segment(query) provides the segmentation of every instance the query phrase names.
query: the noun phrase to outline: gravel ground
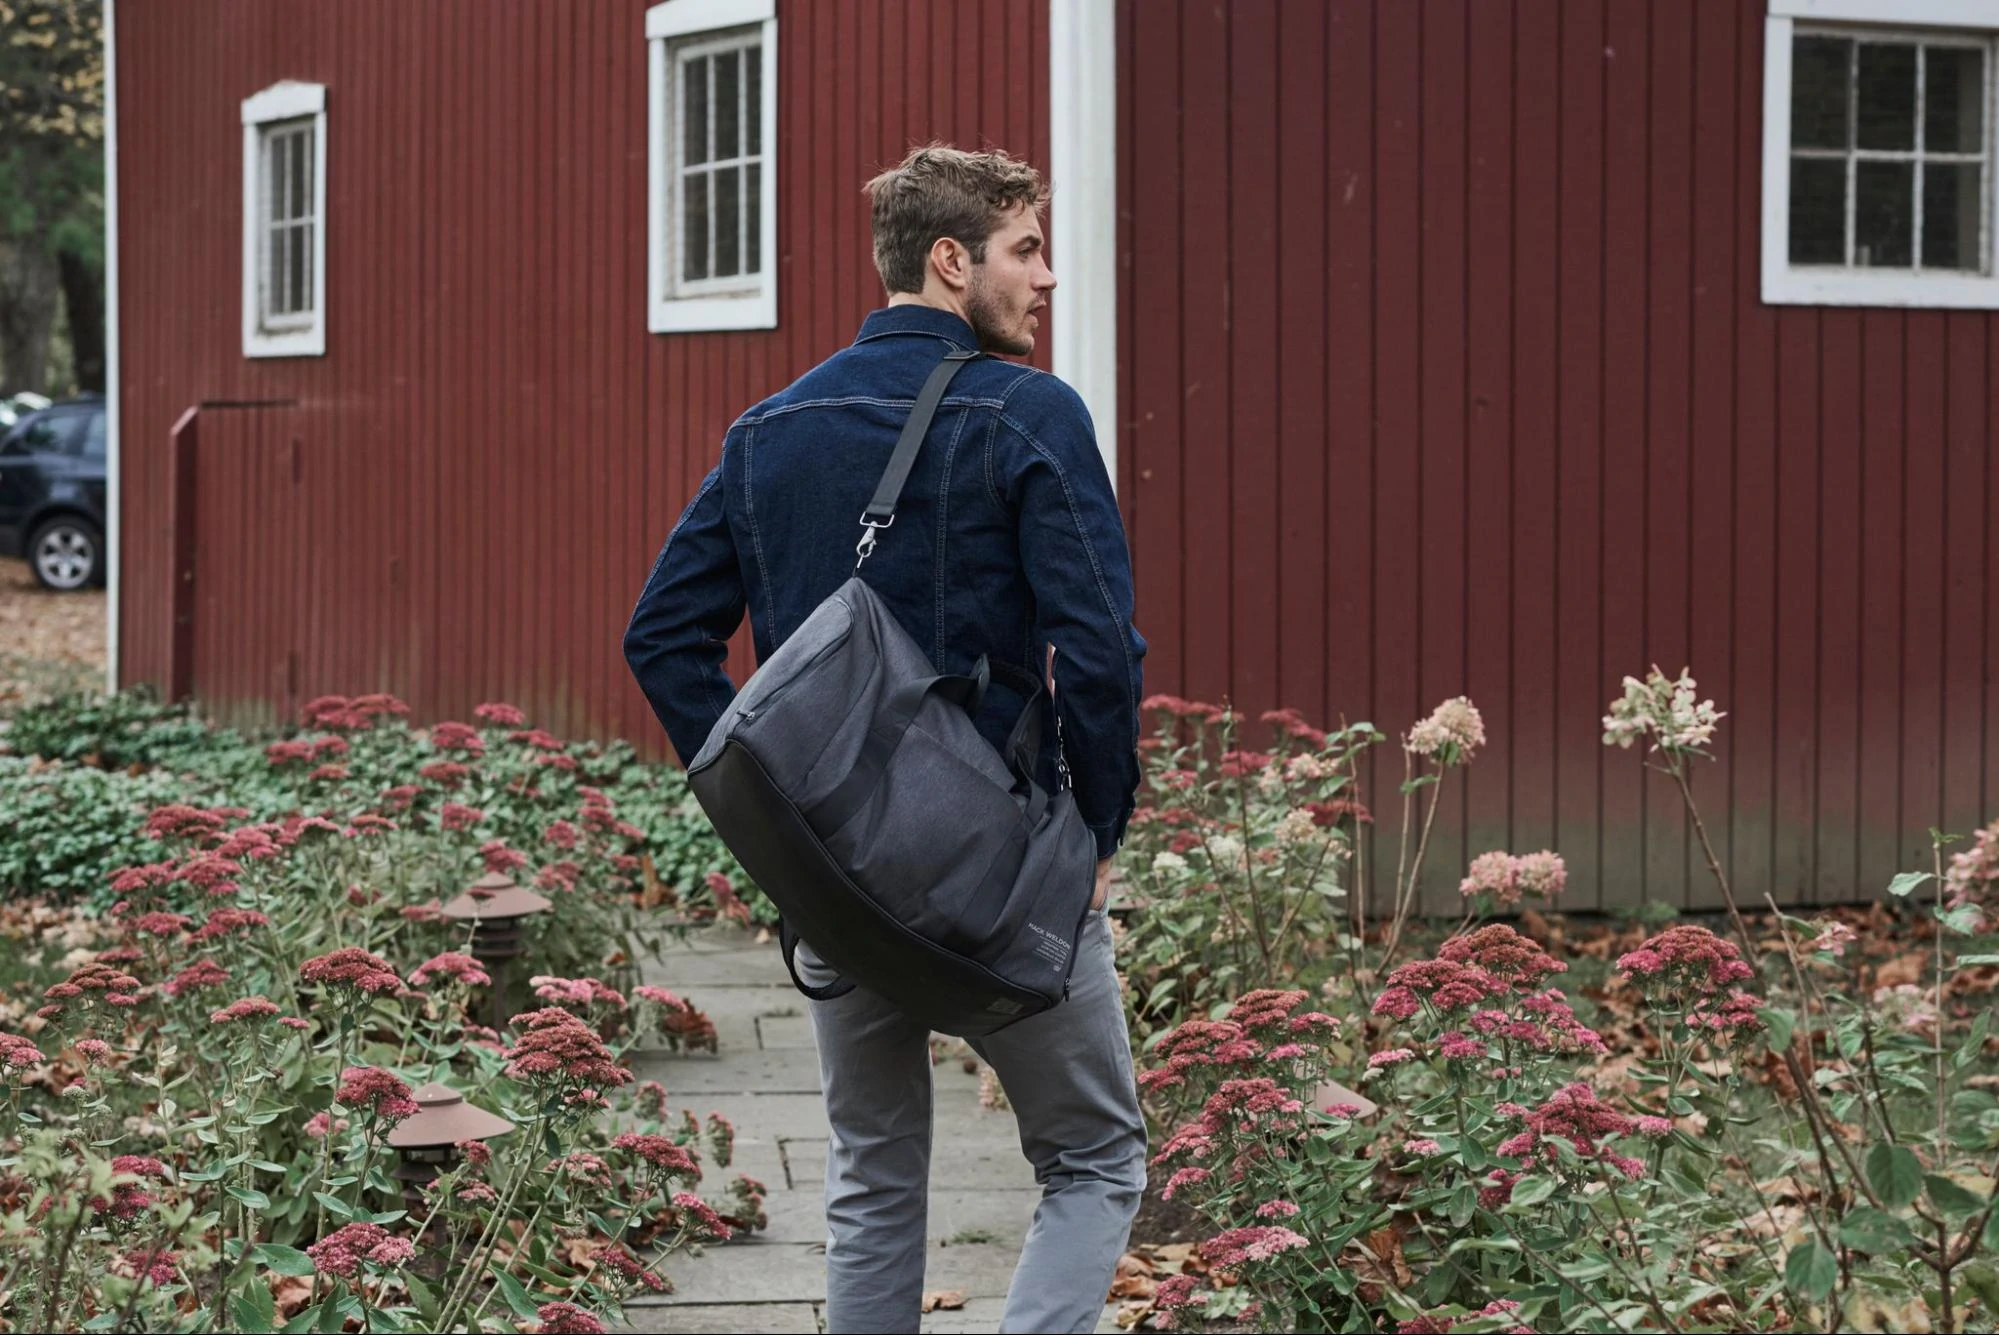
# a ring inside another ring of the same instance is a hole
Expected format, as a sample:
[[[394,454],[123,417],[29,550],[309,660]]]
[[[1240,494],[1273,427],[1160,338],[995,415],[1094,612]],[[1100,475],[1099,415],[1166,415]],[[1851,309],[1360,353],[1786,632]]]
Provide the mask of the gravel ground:
[[[106,645],[106,593],[101,590],[54,594],[38,586],[25,562],[0,558],[0,712],[56,692],[101,687]]]

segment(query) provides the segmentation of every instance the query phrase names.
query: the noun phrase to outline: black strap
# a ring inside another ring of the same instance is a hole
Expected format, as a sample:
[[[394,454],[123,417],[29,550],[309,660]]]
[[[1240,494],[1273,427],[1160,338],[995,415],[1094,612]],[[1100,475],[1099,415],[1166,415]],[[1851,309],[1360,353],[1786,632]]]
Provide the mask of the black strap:
[[[780,918],[779,933],[782,957],[796,988],[809,999],[822,1001],[834,999],[854,990],[856,984],[844,978],[838,978],[831,984],[817,987],[806,984],[799,975],[795,963],[795,951],[801,940],[785,921]]]
[[[949,353],[931,373],[921,389],[873,497],[863,512],[863,522],[880,521],[870,527],[886,527],[892,520],[903,488],[937,409],[956,373],[965,365],[981,355],[975,352],[956,350]]]

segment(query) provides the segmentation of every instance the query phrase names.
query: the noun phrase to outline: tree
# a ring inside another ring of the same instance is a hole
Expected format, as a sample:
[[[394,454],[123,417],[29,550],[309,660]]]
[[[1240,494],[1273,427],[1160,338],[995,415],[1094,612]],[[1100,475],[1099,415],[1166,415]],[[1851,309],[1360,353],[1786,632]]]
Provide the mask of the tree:
[[[66,301],[75,350],[74,365],[80,388],[102,389],[104,376],[103,301],[104,238],[103,125],[104,80],[100,5],[97,0],[0,0],[0,390],[46,389],[49,347],[59,301]]]

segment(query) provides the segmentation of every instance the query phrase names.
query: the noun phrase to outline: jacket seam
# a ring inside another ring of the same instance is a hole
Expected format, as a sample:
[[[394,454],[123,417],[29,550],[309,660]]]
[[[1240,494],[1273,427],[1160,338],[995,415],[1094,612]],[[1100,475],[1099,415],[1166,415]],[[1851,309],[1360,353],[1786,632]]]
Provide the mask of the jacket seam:
[[[1134,751],[1137,743],[1136,727],[1137,703],[1131,687],[1132,663],[1127,625],[1121,624],[1104,578],[1102,568],[1076,505],[1075,495],[1065,469],[1057,458],[1041,444],[1033,434],[1003,411],[998,416],[1033,451],[1047,461],[1060,485],[1101,599],[1115,631],[1125,669],[1121,687],[1126,696]]]
[[[771,580],[761,541],[760,527],[757,521],[754,496],[753,443],[755,424],[743,427],[742,435],[743,509],[750,535],[753,554],[766,601],[768,624],[775,625],[777,621],[774,586]]]
[[[704,499],[722,483],[723,465],[718,465],[704,480],[678,522],[671,531],[655,565],[654,576],[648,580],[648,593],[653,579],[665,565],[674,543],[692,520]],[[705,704],[718,713],[726,709],[726,704],[717,697],[708,673],[697,674],[702,683]],[[708,642],[712,639],[703,631],[702,642]],[[726,534],[726,508],[725,504],[723,518]]]
[[[913,409],[915,398],[890,398],[862,395],[832,398],[813,399],[784,405],[738,418],[737,426],[748,426],[760,424],[770,419],[816,408],[842,407],[863,404],[888,408]],[[997,410],[1004,406],[1004,400],[990,397],[949,396],[939,402],[938,412],[948,407],[963,408],[976,407]]]
[[[949,444],[942,457],[937,493],[937,577],[934,581],[935,591],[935,606],[932,661],[942,671],[945,648],[945,594],[949,568],[947,543],[950,515],[950,483],[957,453],[962,443],[965,428],[972,414],[968,411],[960,414]]]

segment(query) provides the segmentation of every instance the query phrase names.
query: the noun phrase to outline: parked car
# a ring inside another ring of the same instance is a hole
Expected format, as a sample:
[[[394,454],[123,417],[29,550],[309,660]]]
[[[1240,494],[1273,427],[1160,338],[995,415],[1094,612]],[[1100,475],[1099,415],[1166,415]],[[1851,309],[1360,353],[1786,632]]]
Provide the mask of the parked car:
[[[104,583],[109,570],[105,539],[106,444],[107,410],[102,398],[91,397],[57,403],[23,415],[0,438],[0,556],[25,558],[40,583],[53,590],[70,591]]]

